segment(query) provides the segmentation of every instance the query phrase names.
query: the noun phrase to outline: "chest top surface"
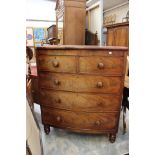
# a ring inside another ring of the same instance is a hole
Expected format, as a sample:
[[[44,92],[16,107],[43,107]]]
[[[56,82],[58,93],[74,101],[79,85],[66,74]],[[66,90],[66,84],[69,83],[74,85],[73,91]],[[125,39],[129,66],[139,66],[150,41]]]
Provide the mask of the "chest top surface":
[[[80,50],[94,50],[92,49],[101,50],[114,50],[123,51],[127,51],[128,49],[127,47],[121,46],[93,46],[79,45],[48,45],[50,46],[46,46],[36,47],[37,50],[47,50],[45,49],[49,50],[52,49],[50,50],[54,49],[52,50],[56,49],[60,49],[65,50],[65,49],[67,50],[71,49],[75,50],[73,49]]]

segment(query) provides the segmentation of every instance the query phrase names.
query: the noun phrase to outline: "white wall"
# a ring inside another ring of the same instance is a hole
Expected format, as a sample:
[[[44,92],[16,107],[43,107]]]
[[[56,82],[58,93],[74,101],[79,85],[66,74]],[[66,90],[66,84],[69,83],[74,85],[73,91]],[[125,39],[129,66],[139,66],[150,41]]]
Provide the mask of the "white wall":
[[[54,24],[57,24],[54,22],[40,22],[30,21],[26,21],[26,27],[42,27],[47,28]]]
[[[94,33],[96,33],[97,30],[98,37],[98,41],[100,38],[100,34],[101,36],[100,31],[100,21],[99,23],[100,19],[100,11],[99,6],[90,10],[89,11],[89,18],[88,16],[89,20],[88,29],[89,30]]]
[[[100,12],[99,7],[96,8],[91,10],[90,13],[90,22],[91,20],[90,25],[90,29],[94,34],[97,30],[99,32],[100,27],[99,23],[100,19],[99,20],[100,16]]]
[[[30,19],[45,20],[55,21],[56,20],[55,13],[55,2],[44,0],[26,0],[26,19]],[[29,27],[48,27],[52,25],[53,24],[55,24],[55,22],[51,23],[53,22],[40,22],[26,21],[26,26]]]
[[[129,9],[129,4],[128,3],[123,6],[117,8],[104,13],[104,17],[116,14],[116,22],[114,23],[122,23],[122,18],[126,17],[126,15]]]

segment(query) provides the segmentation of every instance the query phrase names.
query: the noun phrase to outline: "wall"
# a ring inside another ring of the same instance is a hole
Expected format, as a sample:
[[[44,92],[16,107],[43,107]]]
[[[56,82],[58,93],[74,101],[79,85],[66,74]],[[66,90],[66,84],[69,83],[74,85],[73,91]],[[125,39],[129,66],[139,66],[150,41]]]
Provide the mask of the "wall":
[[[104,17],[109,16],[115,14],[116,14],[116,22],[114,23],[122,23],[122,18],[126,17],[126,15],[129,9],[129,4],[128,3],[122,6],[109,11],[104,13]]]
[[[54,24],[57,24],[54,22],[45,22],[31,21],[26,21],[26,27],[42,27],[47,28]]]
[[[100,34],[101,36],[100,31],[100,21],[99,23],[100,19],[100,11],[99,6],[97,7],[90,10],[89,9],[88,21],[89,19],[88,30],[89,30],[94,33],[96,33],[97,30],[98,37],[98,41],[100,38]]]
[[[44,20],[54,21],[56,20],[55,13],[55,2],[42,0],[26,0],[26,19]],[[52,25],[53,24],[55,24],[55,22],[42,22],[30,21],[26,21],[26,27],[48,27]]]

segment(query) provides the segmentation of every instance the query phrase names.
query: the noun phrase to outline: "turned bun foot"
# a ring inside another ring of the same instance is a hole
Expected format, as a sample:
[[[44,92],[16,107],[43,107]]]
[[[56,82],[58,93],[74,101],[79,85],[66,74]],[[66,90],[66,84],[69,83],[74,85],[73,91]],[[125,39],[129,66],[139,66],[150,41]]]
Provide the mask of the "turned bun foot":
[[[47,135],[49,134],[50,130],[50,126],[48,125],[44,125],[44,130]]]
[[[110,134],[109,137],[109,141],[112,143],[114,143],[116,139],[116,134]]]

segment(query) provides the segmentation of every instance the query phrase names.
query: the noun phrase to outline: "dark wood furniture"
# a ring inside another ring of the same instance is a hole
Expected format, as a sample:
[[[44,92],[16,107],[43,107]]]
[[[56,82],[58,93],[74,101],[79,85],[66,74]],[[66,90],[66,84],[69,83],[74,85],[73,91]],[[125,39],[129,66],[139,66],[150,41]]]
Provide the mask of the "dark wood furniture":
[[[31,79],[28,79],[26,82],[26,97],[29,104],[32,110],[33,108],[34,110],[34,103],[33,105],[34,102],[32,94],[32,83]]]
[[[124,88],[123,93],[122,105],[123,115],[123,132],[125,135],[126,131],[126,109],[130,110],[129,109],[129,99],[128,101],[129,95],[129,57],[127,57],[126,69],[125,76]]]
[[[107,38],[106,45],[109,46],[124,46],[129,47],[129,23],[127,22],[123,23],[119,23],[107,26],[106,25],[107,31]]]
[[[48,40],[51,45],[55,45],[59,44],[59,39],[57,38],[57,34],[56,25],[54,25],[50,26],[48,29],[47,27],[48,36]]]
[[[63,35],[62,40],[59,41],[64,45],[84,45],[85,43],[85,32],[86,14],[86,1],[84,0],[57,0],[56,3],[56,16],[57,34],[60,27],[60,21],[62,26],[63,24],[63,33],[60,35]],[[59,37],[58,39],[60,39]]]
[[[115,141],[117,130],[118,132],[118,127],[120,112],[121,105],[122,95],[124,84],[124,78],[126,61],[126,57],[127,47],[109,47],[87,46],[67,46],[57,46],[41,47],[37,47],[37,64],[39,83],[39,94],[41,109],[42,122],[44,125],[45,132],[48,134],[50,131],[50,126],[61,128],[77,132],[86,133],[108,133],[110,141],[113,142]]]
[[[35,66],[30,65],[29,69],[30,67],[30,72],[28,76],[30,80],[30,82],[29,86],[31,89],[30,90],[32,91],[29,91],[29,94],[30,92],[33,100],[33,103],[35,103],[39,104],[39,93],[38,84],[38,80],[37,67]]]
[[[30,75],[31,80],[32,84],[31,83],[32,87],[32,91],[30,92],[32,92],[33,102],[39,104],[40,104],[39,101],[39,95],[38,82],[38,76]]]
[[[96,33],[92,33],[92,32],[86,29],[85,32],[85,45],[98,45],[98,41],[97,32]]]
[[[52,25],[48,28],[47,29],[48,35],[48,39],[50,39],[57,38],[56,27],[56,25]]]

